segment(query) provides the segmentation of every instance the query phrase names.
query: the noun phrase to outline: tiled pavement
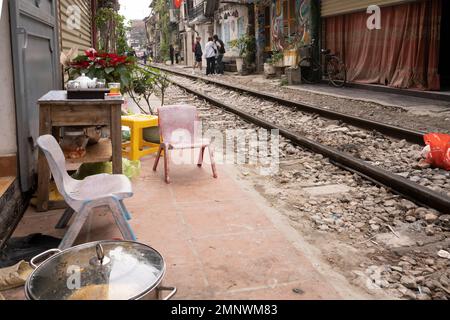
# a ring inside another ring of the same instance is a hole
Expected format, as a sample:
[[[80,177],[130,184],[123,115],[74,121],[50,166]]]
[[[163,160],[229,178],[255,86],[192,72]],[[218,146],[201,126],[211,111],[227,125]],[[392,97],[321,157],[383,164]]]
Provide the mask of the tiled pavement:
[[[233,167],[219,166],[219,179],[213,179],[210,168],[206,163],[201,170],[195,165],[171,165],[171,184],[167,186],[162,177],[163,167],[161,162],[156,174],[152,171],[153,155],[142,159],[142,171],[140,177],[133,180],[134,196],[125,202],[133,217],[131,224],[140,242],[150,245],[159,251],[166,259],[167,271],[164,283],[178,287],[177,299],[325,299],[342,298],[325,277],[318,273],[308,259],[291,241],[270,218],[273,210],[261,201],[253,190],[240,181]],[[13,236],[20,236],[38,232],[60,237],[64,232],[53,228],[61,214],[61,210],[44,213],[36,213],[30,208]],[[106,211],[100,210],[91,216],[77,240],[78,243],[120,237],[120,233],[114,224],[111,215]],[[3,293],[8,299],[23,299],[23,288]]]

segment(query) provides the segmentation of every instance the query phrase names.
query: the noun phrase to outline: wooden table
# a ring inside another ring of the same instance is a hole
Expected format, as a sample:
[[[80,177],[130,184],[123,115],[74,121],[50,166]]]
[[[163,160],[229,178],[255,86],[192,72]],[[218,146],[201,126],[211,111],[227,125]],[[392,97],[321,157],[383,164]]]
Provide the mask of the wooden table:
[[[122,174],[121,123],[121,106],[124,102],[123,99],[108,100],[98,99],[67,99],[67,91],[54,90],[49,92],[38,100],[40,120],[39,133],[41,135],[50,134],[57,135],[57,128],[67,126],[109,126],[110,130],[110,139],[101,139],[98,144],[87,147],[85,156],[79,159],[70,159],[66,160],[66,166],[68,170],[75,169],[82,163],[88,163],[112,161],[112,170],[114,174]],[[50,173],[47,160],[40,150],[38,161],[38,180],[37,203],[37,211],[45,211],[55,209],[61,207],[61,203],[54,203],[49,200],[49,189]]]

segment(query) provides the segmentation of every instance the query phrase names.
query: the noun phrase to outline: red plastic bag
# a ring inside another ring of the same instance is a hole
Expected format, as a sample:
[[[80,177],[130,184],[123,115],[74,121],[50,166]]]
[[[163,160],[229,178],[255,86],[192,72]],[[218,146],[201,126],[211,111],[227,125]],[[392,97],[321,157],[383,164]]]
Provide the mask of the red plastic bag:
[[[424,137],[425,144],[430,146],[430,151],[426,157],[426,161],[433,166],[447,170],[450,170],[450,135],[446,134],[438,133],[430,133],[423,136]]]

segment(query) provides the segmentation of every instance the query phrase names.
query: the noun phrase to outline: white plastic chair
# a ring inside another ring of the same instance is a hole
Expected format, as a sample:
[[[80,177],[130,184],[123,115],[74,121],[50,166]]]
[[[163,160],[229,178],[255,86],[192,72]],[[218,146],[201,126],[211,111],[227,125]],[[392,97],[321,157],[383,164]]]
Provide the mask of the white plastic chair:
[[[85,222],[93,208],[104,206],[108,206],[122,235],[125,240],[136,240],[134,233],[126,220],[130,220],[131,216],[123,203],[123,199],[133,196],[131,181],[124,175],[99,174],[86,177],[84,180],[75,180],[68,175],[65,165],[65,157],[60,147],[55,138],[51,135],[44,135],[37,138],[37,143],[45,155],[58,190],[72,210],[66,211],[56,227],[64,228],[67,224],[72,214],[75,212],[75,216],[73,221],[61,242],[58,249],[65,249],[71,247]]]

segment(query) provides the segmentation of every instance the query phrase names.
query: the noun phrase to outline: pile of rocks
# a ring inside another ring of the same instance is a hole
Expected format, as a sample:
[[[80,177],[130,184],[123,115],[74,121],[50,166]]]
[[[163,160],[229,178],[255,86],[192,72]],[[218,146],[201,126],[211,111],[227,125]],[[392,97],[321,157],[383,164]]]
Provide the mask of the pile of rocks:
[[[255,89],[278,96],[282,98],[305,103],[332,110],[391,124],[401,126],[426,132],[443,132],[450,133],[450,124],[448,117],[443,120],[442,116],[446,114],[436,113],[436,116],[424,115],[419,116],[406,112],[403,106],[386,106],[378,103],[342,97],[336,97],[331,95],[318,93],[304,90],[298,90],[287,87],[280,86],[278,81],[261,81],[256,77],[245,77],[225,76],[218,79],[213,79],[216,81]],[[446,107],[445,103],[442,104]]]
[[[445,242],[450,232],[450,215],[443,215],[433,210],[419,207],[410,201],[394,195],[385,189],[374,185],[355,174],[350,173],[335,166],[322,156],[292,145],[285,138],[280,138],[280,171],[275,175],[267,178],[267,183],[274,183],[277,191],[277,198],[281,205],[291,201],[295,211],[288,217],[293,221],[309,221],[311,226],[325,234],[334,233],[351,240],[354,247],[364,253],[364,247],[377,246],[379,256],[372,260],[383,261],[382,265],[361,266],[369,284],[373,287],[384,290],[394,297],[413,299],[445,299],[449,298],[450,260],[436,255],[439,250],[449,251],[450,243]],[[237,128],[257,128],[234,115],[214,107],[199,99],[195,99],[194,103],[198,108],[204,121],[204,129],[212,128],[222,130]],[[404,225],[410,226],[418,234],[430,238],[430,244],[423,240],[414,242],[410,248],[402,248],[404,253],[399,256],[383,244],[376,242],[378,235],[385,233],[396,233],[396,229]],[[318,186],[325,186],[330,184],[346,186],[348,191],[321,197],[313,197],[300,190]],[[347,126],[335,126],[334,132],[352,132]],[[178,101],[170,101],[170,90],[168,95],[169,103],[179,102],[179,89],[171,87],[177,94]]]
[[[423,300],[437,299],[446,300],[450,298],[450,260],[439,256],[431,257],[416,250],[414,257],[407,255],[401,256],[399,260],[391,264],[369,266],[365,271],[366,276],[370,279],[369,285],[369,289],[384,289],[391,294],[400,298]]]
[[[429,166],[420,162],[422,146],[409,143],[403,139],[399,141],[383,135],[377,132],[364,130],[346,125],[338,121],[334,121],[322,118],[317,115],[307,114],[299,111],[294,108],[281,105],[226,89],[219,86],[177,77],[177,81],[182,81],[192,87],[220,100],[226,99],[227,103],[268,121],[296,132],[300,135],[347,153],[366,161],[373,165],[381,167],[437,192],[450,195],[450,173],[440,169],[430,169]]]

